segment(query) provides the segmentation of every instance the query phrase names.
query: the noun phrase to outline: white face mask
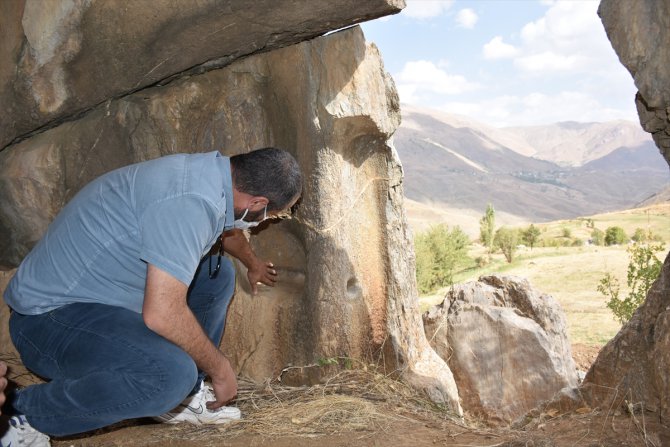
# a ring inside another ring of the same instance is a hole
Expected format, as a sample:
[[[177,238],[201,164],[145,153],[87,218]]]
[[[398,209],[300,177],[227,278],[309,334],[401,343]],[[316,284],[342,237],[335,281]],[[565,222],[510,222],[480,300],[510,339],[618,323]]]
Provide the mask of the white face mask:
[[[264,210],[264,218],[260,221],[253,221],[249,222],[244,220],[244,217],[248,214],[249,210],[248,207],[243,214],[239,219],[235,220],[233,224],[233,228],[245,230],[253,228],[259,225],[263,220],[267,219],[267,204]]]

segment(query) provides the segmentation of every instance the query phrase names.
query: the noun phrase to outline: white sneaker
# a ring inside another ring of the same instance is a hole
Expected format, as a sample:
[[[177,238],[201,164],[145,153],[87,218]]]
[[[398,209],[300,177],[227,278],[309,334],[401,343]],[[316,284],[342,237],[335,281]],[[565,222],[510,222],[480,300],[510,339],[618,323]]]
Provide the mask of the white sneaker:
[[[160,422],[171,424],[175,424],[185,422],[198,425],[205,424],[220,424],[230,422],[241,418],[241,413],[238,408],[224,406],[214,410],[209,410],[206,406],[207,402],[216,400],[213,390],[202,382],[200,388],[196,394],[188,397],[179,405],[171,411],[153,418]]]
[[[0,447],[50,447],[50,437],[38,431],[31,426],[23,415],[17,415],[10,418],[7,432],[0,439]]]

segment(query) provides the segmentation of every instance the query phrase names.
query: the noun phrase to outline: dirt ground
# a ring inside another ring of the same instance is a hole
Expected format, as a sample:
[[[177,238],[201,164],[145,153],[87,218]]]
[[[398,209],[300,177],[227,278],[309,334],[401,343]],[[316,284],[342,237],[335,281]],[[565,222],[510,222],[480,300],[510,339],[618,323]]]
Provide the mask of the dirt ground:
[[[600,350],[600,346],[591,346],[583,344],[578,343],[576,344],[572,344],[572,356],[575,362],[577,370],[585,372],[588,370],[595,360]]]
[[[53,447],[97,447],[120,446],[155,447],[161,446],[206,447],[212,446],[243,447],[269,446],[280,447],[355,447],[411,446],[552,447],[572,446],[601,447],[653,447],[670,446],[670,425],[659,420],[658,414],[649,413],[629,413],[616,408],[604,409],[580,408],[565,414],[549,411],[511,427],[490,427],[469,419],[460,420],[424,400],[403,384],[372,372],[350,371],[328,384],[297,389],[267,384],[263,390],[255,385],[241,383],[238,404],[243,413],[243,420],[225,425],[198,427],[187,424],[166,425],[147,420],[128,421],[109,428],[77,437],[52,439]],[[573,353],[578,369],[586,371],[597,355],[599,348],[585,345],[573,345]]]
[[[117,429],[86,438],[53,441],[53,447],[75,446],[80,447],[122,446],[162,447],[167,446],[199,447],[216,446],[239,447],[271,446],[278,447],[348,447],[357,446],[368,447],[401,446],[423,447],[428,446],[545,447],[579,446],[594,447],[624,447],[650,446],[658,447],[670,445],[670,427],[663,425],[651,415],[609,415],[596,410],[587,414],[565,414],[542,420],[534,420],[526,428],[518,429],[502,428],[496,429],[474,428],[448,421],[438,421],[433,418],[397,417],[402,413],[386,409],[387,414],[392,420],[386,424],[374,425],[367,429],[351,430],[333,434],[314,433],[289,436],[265,436],[261,434],[242,434],[232,437],[226,435],[226,427],[199,429],[188,426],[169,426],[151,423]]]

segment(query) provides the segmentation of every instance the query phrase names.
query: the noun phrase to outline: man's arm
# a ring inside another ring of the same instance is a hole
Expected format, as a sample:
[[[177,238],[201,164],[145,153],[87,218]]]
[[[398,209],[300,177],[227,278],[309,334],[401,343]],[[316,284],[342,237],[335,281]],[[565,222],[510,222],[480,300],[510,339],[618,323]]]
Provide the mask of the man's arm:
[[[211,409],[218,408],[233,399],[237,392],[237,383],[235,374],[228,360],[209,339],[187,304],[187,286],[167,273],[148,263],[146,286],[143,307],[143,319],[148,328],[179,346],[190,355],[197,365],[201,369],[210,376],[217,401],[207,403],[207,407]]]
[[[226,252],[240,260],[248,269],[247,275],[254,295],[256,294],[258,289],[257,285],[259,282],[271,286],[275,285],[277,273],[272,263],[260,260],[254,253],[249,243],[242,230],[235,229],[223,233],[223,247]]]

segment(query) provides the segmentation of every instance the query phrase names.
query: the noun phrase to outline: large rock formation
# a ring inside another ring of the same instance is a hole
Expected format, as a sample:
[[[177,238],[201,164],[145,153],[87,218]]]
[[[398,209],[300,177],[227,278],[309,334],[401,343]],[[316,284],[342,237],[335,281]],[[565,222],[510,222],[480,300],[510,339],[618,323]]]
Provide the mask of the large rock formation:
[[[88,181],[116,167],[170,153],[219,150],[228,155],[255,147],[274,145],[291,150],[301,165],[306,181],[301,205],[296,218],[269,225],[250,239],[259,255],[275,262],[280,274],[279,285],[252,298],[243,279],[239,284],[222,346],[241,374],[259,380],[281,376],[283,380],[302,381],[320,380],[327,369],[310,366],[324,359],[346,357],[369,360],[377,358],[391,370],[399,370],[405,378],[460,414],[457,390],[448,367],[430,347],[423,333],[418,305],[411,243],[402,206],[402,171],[393,147],[387,142],[399,123],[398,96],[374,45],[366,45],[360,28],[353,28],[307,42],[247,57],[223,67],[200,66],[202,72],[179,76],[128,95],[110,99],[84,113],[13,144],[0,153],[0,264],[6,269],[15,266],[29,250],[61,207]],[[375,0],[366,11],[384,11]],[[313,15],[321,2],[309,3]],[[350,12],[358,18],[367,15]]]
[[[524,279],[507,276],[484,276],[477,281],[455,285],[441,304],[433,307],[423,315],[426,336],[439,355],[448,362],[456,381],[464,409],[475,416],[499,423],[509,423],[522,416],[542,402],[550,399],[563,388],[576,386],[577,375],[567,335],[566,319],[559,305],[551,296],[539,293]]]
[[[608,37],[622,64],[629,70],[639,91],[635,99],[641,124],[646,131],[651,133],[654,141],[670,164],[670,72],[670,60],[670,2],[663,0],[644,0],[632,2],[624,0],[601,0],[598,13],[603,23]]]
[[[584,396],[594,404],[609,408],[622,403],[658,412],[661,420],[667,423],[670,417],[670,293],[670,255],[665,261],[660,277],[653,285],[644,303],[617,335],[602,350],[586,377],[582,389]],[[670,53],[670,3],[664,0],[648,0],[632,2],[620,0],[603,0],[598,10],[609,38],[622,63],[631,73],[639,90],[636,98],[641,124],[651,134],[666,159],[670,162]]]
[[[341,0],[337,2],[326,0],[307,0],[287,1],[265,0],[248,1],[188,0],[171,1],[75,0],[46,2],[42,0],[8,0],[0,2],[0,62],[0,144],[0,148],[38,128],[73,116],[105,101],[145,87],[192,68],[196,71],[226,64],[239,57],[292,44],[344,26],[399,11],[404,5],[404,0]]]

